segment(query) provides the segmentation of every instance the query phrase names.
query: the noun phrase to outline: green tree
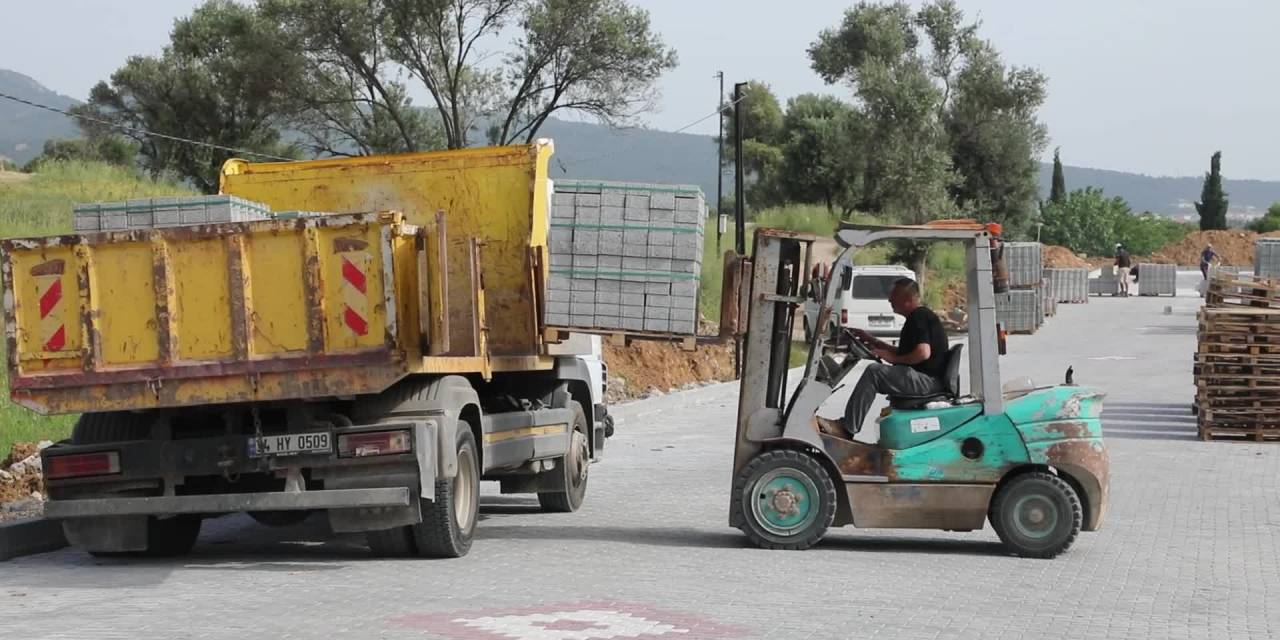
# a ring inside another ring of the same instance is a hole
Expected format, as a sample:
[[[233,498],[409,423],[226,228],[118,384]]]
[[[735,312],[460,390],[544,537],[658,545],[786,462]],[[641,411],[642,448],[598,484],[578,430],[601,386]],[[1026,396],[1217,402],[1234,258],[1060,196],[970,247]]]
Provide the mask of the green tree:
[[[1251,222],[1247,227],[1250,230],[1259,233],[1268,233],[1280,231],[1280,202],[1272,204],[1264,216]]]
[[[853,90],[858,110],[865,114],[867,137],[855,141],[866,160],[860,182],[861,210],[909,221],[922,221],[961,212],[1000,222],[1015,234],[1030,222],[1036,198],[1037,159],[1044,146],[1047,132],[1035,115],[1045,96],[1045,78],[1037,71],[1005,65],[993,47],[976,36],[980,25],[967,22],[954,0],[935,0],[915,11],[905,2],[882,3],[861,2],[847,12],[839,27],[823,31],[809,51],[814,69],[829,83],[846,82]]]
[[[1060,157],[1060,149],[1055,149],[1054,154],[1051,189],[1050,194],[1049,201],[1054,203],[1061,204],[1065,199],[1067,195],[1063,166]]]
[[[563,110],[585,114],[611,126],[631,124],[637,115],[652,109],[656,103],[656,82],[664,72],[677,66],[677,56],[652,28],[648,12],[620,0],[545,0],[528,5],[519,20],[523,31],[516,41],[503,74],[507,87],[500,111],[501,125],[490,133],[491,141],[500,144],[533,140],[548,117]]]
[[[783,163],[783,144],[784,140],[783,111],[776,96],[766,83],[750,80],[743,89],[742,99],[737,111],[742,116],[743,136],[742,149],[744,178],[747,183],[745,197],[752,207],[765,207],[778,204],[785,200],[778,182],[778,173]],[[724,167],[733,167],[738,142],[734,123],[735,109],[733,105],[727,103],[722,116],[725,135]],[[733,199],[728,197],[724,207],[728,213],[733,213]]]
[[[1101,189],[1088,186],[1084,189],[1072,191],[1062,203],[1047,202],[1043,214],[1042,242],[1066,247],[1076,252],[1099,256],[1111,255],[1119,234],[1118,226],[1123,217],[1132,216],[1128,204],[1120,197],[1107,198]]]
[[[830,214],[846,217],[856,209],[865,158],[854,151],[858,145],[854,143],[867,135],[863,114],[848,104],[832,96],[805,94],[789,99],[783,121],[782,162],[779,168],[778,180],[781,194],[788,200],[795,202],[821,202]]]
[[[424,124],[437,125],[444,147],[466,148],[479,131],[498,144],[532,140],[549,117],[558,112],[577,112],[610,124],[625,124],[653,106],[655,83],[662,73],[676,65],[676,57],[651,27],[648,12],[619,0],[263,0],[261,8],[295,38],[309,62],[311,89],[301,95],[308,111],[319,110],[326,115],[318,120],[337,128],[337,138],[352,137],[346,122],[385,114],[387,130],[400,134],[397,144],[415,150],[432,141]],[[406,98],[406,83],[422,87],[435,110],[429,122],[414,121],[416,109]],[[503,56],[492,49],[508,33],[514,33],[513,53]]]
[[[170,174],[189,180],[204,193],[217,192],[221,165],[234,153],[137,132],[141,129],[175,137],[275,155],[291,155],[297,152],[281,142],[282,117],[280,110],[288,84],[298,71],[292,64],[298,59],[276,36],[276,31],[251,8],[226,0],[210,0],[188,17],[176,21],[169,44],[159,56],[133,56],[106,81],[92,88],[89,101],[75,110],[108,122],[112,125],[81,124],[90,137],[109,135],[118,124],[120,133],[138,144],[142,166],[155,176]]]
[[[1227,212],[1229,204],[1227,194],[1223,191],[1221,171],[1221,151],[1212,154],[1210,172],[1206,174],[1200,200],[1194,204],[1200,217],[1200,228],[1204,230],[1227,229]]]
[[[40,155],[28,162],[23,170],[29,172],[38,172],[41,166],[49,162],[88,161],[100,161],[122,167],[135,168],[139,146],[117,135],[104,135],[91,138],[67,139],[50,139],[45,141]]]
[[[1073,191],[1061,202],[1046,201],[1042,214],[1044,226],[1041,231],[1042,242],[1068,247],[1072,251],[1098,256],[1112,255],[1115,243],[1124,243],[1133,255],[1150,254],[1180,239],[1191,231],[1191,227],[1149,212],[1134,215],[1125,201],[1119,197],[1108,198],[1101,189],[1090,187]]]

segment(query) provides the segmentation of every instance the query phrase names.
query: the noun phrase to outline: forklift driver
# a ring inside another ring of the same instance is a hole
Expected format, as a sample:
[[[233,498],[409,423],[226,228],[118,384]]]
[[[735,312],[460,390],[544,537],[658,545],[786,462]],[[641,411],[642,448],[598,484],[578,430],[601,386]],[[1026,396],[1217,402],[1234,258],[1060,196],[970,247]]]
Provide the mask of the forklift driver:
[[[947,335],[938,316],[923,304],[918,284],[910,278],[896,280],[891,290],[889,300],[894,312],[904,317],[905,322],[896,347],[877,339],[861,328],[849,330],[853,337],[863,343],[884,362],[869,364],[851,394],[842,420],[834,421],[819,417],[818,422],[820,429],[829,435],[851,439],[860,429],[877,393],[906,396],[922,396],[943,392],[946,360],[949,347]]]

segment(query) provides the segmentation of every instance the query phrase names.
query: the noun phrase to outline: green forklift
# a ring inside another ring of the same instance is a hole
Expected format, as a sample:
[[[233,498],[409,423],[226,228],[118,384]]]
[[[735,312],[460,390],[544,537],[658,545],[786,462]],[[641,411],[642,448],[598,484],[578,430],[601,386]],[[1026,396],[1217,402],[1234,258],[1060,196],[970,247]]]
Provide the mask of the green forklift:
[[[763,548],[798,550],[816,545],[831,526],[969,531],[981,529],[988,520],[1008,551],[1023,557],[1052,558],[1067,550],[1081,531],[1098,531],[1108,506],[1109,462],[1100,420],[1103,392],[1074,384],[1069,367],[1063,384],[1038,387],[1026,383],[1001,386],[998,358],[1004,351],[1004,339],[996,320],[995,295],[1003,283],[994,277],[1003,270],[998,226],[968,221],[945,221],[916,226],[841,225],[835,236],[842,249],[820,288],[802,281],[812,273],[814,236],[770,229],[755,232],[752,255],[742,261],[739,312],[745,322],[729,523]],[[808,300],[803,291],[822,291],[817,326],[830,326],[855,253],[875,244],[893,241],[961,243],[965,248],[968,301],[967,339],[949,349],[944,392],[928,397],[892,397],[878,419],[879,439],[875,444],[828,435],[820,430],[815,416],[834,391],[855,379],[861,361],[877,359],[861,342],[841,337],[839,330],[812,332],[803,377],[789,394],[788,374],[796,309]],[[962,391],[959,372],[967,349],[969,391]]]

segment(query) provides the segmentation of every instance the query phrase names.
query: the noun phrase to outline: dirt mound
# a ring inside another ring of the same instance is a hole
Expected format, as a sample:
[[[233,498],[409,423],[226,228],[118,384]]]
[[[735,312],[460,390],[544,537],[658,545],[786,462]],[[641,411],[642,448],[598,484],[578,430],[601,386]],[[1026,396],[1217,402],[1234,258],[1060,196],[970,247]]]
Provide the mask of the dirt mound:
[[[1206,245],[1212,244],[1214,251],[1221,257],[1223,265],[1232,266],[1252,266],[1254,257],[1254,244],[1259,236],[1255,232],[1239,230],[1213,230],[1193,232],[1182,239],[1161,249],[1144,261],[1162,264],[1174,264],[1194,266],[1199,265],[1200,255]]]
[[[0,505],[11,502],[22,501],[43,490],[42,479],[37,456],[34,463],[28,461],[39,452],[39,446],[33,443],[17,443],[12,446],[7,458],[0,464]]]
[[[1078,256],[1070,250],[1064,247],[1052,245],[1043,245],[1042,250],[1043,267],[1048,268],[1091,268],[1090,263],[1082,257]]]
[[[628,347],[618,347],[606,341],[604,347],[604,359],[609,369],[608,402],[614,402],[637,398],[654,391],[663,393],[703,383],[734,379],[732,343],[721,345],[698,345],[695,351],[683,351],[677,343],[634,339]],[[716,329],[707,322],[699,331],[703,334],[714,334]]]

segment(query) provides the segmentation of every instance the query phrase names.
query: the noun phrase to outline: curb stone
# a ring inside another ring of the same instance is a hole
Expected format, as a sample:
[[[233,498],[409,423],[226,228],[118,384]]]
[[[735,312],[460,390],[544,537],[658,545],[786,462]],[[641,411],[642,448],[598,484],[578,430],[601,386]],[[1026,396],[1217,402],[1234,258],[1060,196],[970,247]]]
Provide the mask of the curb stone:
[[[14,558],[52,551],[66,547],[67,543],[60,523],[40,517],[0,524],[0,562]]]

